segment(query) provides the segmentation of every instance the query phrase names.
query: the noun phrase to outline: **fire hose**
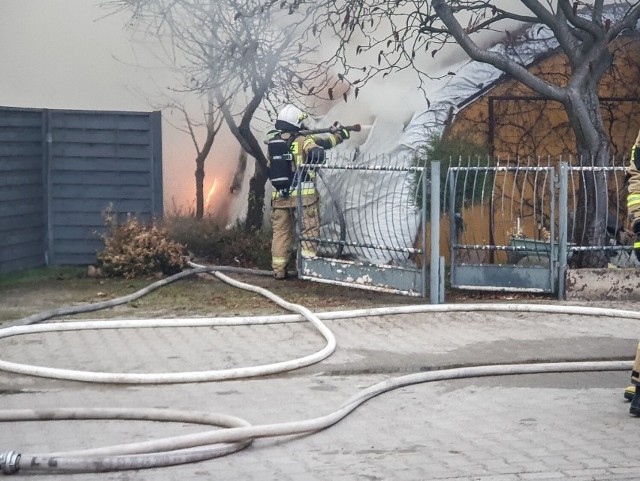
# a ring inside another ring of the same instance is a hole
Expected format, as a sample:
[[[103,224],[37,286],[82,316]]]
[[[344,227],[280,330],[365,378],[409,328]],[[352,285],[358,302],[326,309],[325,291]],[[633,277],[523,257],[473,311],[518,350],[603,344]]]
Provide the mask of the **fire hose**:
[[[296,135],[303,136],[319,134],[332,133],[338,133],[342,130],[346,130],[350,132],[360,132],[363,128],[361,124],[347,125],[348,126],[342,125],[338,122],[334,122],[334,123],[331,127],[312,129],[308,129],[298,130],[294,132]],[[267,144],[269,140],[264,140],[264,143]]]
[[[0,454],[0,471],[5,474],[44,472],[50,473],[73,472],[105,472],[160,467],[208,460],[235,452],[248,446],[254,439],[317,432],[338,422],[368,400],[389,391],[414,384],[446,380],[478,377],[553,373],[631,370],[632,360],[594,361],[473,366],[424,372],[388,379],[361,391],[346,401],[335,411],[313,419],[274,424],[252,425],[241,419],[223,414],[155,409],[116,409],[110,408],[38,409],[0,410],[0,422],[83,419],[126,419],[185,422],[223,427],[205,432],[106,447],[58,453],[28,454],[11,450]],[[30,375],[91,382],[150,383],[196,382],[243,378],[293,369],[319,362],[329,356],[335,348],[335,337],[321,320],[426,312],[475,312],[482,311],[575,314],[640,319],[640,312],[602,308],[529,304],[462,304],[418,305],[364,309],[313,314],[307,308],[287,302],[265,289],[232,279],[220,272],[225,268],[209,267],[192,264],[193,269],[164,280],[164,285],[186,276],[208,271],[229,285],[261,294],[296,314],[281,316],[262,316],[247,318],[179,319],[53,323],[41,326],[27,325],[26,318],[0,330],[0,338],[35,332],[84,329],[170,326],[179,327],[199,325],[274,323],[310,321],[328,342],[321,351],[289,362],[230,370],[156,374],[96,373],[23,365],[0,360],[0,369]],[[40,321],[53,317],[51,311],[40,315]],[[72,314],[70,307],[65,313]]]

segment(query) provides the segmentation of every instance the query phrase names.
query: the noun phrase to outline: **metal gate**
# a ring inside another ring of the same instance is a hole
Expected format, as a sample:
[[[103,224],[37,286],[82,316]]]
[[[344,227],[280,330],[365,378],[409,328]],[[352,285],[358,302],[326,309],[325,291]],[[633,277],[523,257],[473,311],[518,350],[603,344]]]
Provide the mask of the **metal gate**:
[[[450,211],[451,265],[451,286],[464,289],[546,292],[555,292],[557,283],[558,244],[540,238],[542,225],[547,230],[549,239],[556,239],[555,222],[545,222],[544,219],[555,219],[555,177],[553,167],[534,167],[528,166],[481,166],[451,167],[447,179]],[[486,235],[481,243],[466,240],[476,238],[477,230],[486,228]]]
[[[318,184],[321,198],[321,228],[319,237],[302,236],[302,216],[297,215],[298,265],[299,278],[371,290],[426,297],[429,292],[431,302],[436,303],[443,298],[444,275],[439,254],[439,222],[431,223],[430,235],[426,234],[430,219],[439,219],[440,203],[439,163],[434,163],[430,179],[426,168],[418,167],[391,167],[389,161],[386,166],[355,165],[346,159],[333,161],[322,167]],[[303,240],[316,243],[318,255],[314,257],[302,257],[300,245]],[[430,261],[427,263],[428,242],[432,245]]]
[[[507,161],[501,167],[499,159],[494,166],[487,160],[450,167],[447,176],[444,214],[449,216],[450,229],[449,233],[451,284],[453,288],[482,290],[540,292],[564,295],[564,279],[568,264],[579,252],[600,250],[608,253],[611,262],[620,267],[627,267],[632,261],[630,244],[624,239],[625,207],[623,187],[624,161],[613,161],[612,167],[577,166],[559,159],[546,158],[544,166],[539,158],[533,166],[530,159]],[[583,230],[589,216],[602,216],[594,223],[603,227],[602,245],[587,245]],[[601,196],[590,197],[598,205],[587,205],[589,196],[585,195],[585,186],[598,184]]]

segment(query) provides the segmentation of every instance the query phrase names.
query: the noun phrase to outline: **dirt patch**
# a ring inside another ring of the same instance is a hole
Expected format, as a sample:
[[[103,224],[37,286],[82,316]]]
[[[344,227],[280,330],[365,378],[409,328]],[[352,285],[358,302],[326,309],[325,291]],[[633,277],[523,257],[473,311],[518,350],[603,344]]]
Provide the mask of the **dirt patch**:
[[[261,295],[234,287],[208,274],[201,274],[176,281],[131,302],[107,309],[60,317],[83,319],[108,318],[164,318],[233,315],[277,314],[288,312]],[[20,319],[27,316],[64,307],[86,306],[132,294],[157,282],[158,278],[133,279],[99,279],[61,275],[50,279],[22,280],[18,282],[0,284],[0,323]],[[293,278],[278,282],[271,277],[242,274],[227,274],[232,278],[241,282],[265,288],[289,302],[303,305],[313,311],[339,310],[429,303],[426,299],[301,280]],[[445,297],[447,302],[476,302],[502,300],[548,301],[550,297],[531,294],[515,294],[457,291],[448,291]]]
[[[261,295],[231,286],[210,275],[205,274],[179,280],[156,290],[147,295],[126,304],[103,310],[73,315],[77,319],[98,318],[127,318],[192,317],[265,313],[282,313],[286,311]],[[43,281],[29,281],[0,286],[0,323],[63,307],[84,306],[122,297],[138,291],[159,280],[155,278],[129,280],[117,279],[72,279],[62,278]],[[425,301],[420,299],[292,279],[277,281],[269,277],[234,274],[229,274],[233,279],[265,288],[289,302],[301,304],[313,310],[330,310],[351,309],[372,306],[412,304]]]

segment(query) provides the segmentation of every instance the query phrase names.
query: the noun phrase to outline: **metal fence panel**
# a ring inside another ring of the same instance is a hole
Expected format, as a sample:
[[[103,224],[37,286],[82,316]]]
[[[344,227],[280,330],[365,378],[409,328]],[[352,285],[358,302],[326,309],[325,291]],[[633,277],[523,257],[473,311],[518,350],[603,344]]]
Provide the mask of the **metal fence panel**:
[[[460,288],[542,292],[552,292],[562,296],[564,289],[563,277],[568,265],[581,268],[581,253],[589,251],[605,252],[610,264],[620,267],[634,266],[638,263],[631,254],[631,238],[626,228],[626,210],[624,180],[625,170],[624,159],[612,159],[610,166],[602,167],[576,158],[501,159],[458,159],[457,164],[449,166],[444,213],[450,220],[449,242],[452,286]]]
[[[555,238],[555,175],[552,167],[540,167],[523,164],[506,166],[495,165],[450,167],[448,179],[448,210],[451,220],[451,278],[453,287],[465,288],[543,292],[555,292],[557,244],[548,241]],[[528,235],[529,229],[533,229],[534,235]]]
[[[428,182],[426,169],[414,167],[390,167],[400,162],[387,162],[383,165],[372,165],[368,163],[353,163],[350,158],[333,159],[320,170],[321,217],[322,225],[319,238],[298,236],[299,241],[311,240],[317,242],[318,257],[306,259],[298,256],[298,270],[301,278],[375,290],[419,296],[425,296],[429,289],[439,286],[429,286],[425,253],[427,219],[426,186]]]

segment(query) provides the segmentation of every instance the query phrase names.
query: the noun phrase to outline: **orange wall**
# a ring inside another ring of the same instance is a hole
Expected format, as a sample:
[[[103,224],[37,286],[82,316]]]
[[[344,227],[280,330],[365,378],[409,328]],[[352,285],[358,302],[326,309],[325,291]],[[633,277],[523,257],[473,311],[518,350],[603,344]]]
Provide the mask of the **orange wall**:
[[[502,100],[494,102],[494,156],[502,158],[521,156],[567,156],[576,154],[575,138],[561,104],[553,101],[527,101]],[[535,92],[514,79],[503,81],[458,113],[450,127],[449,136],[466,138],[488,147],[489,131],[489,96],[538,96]],[[640,42],[638,38],[624,37],[613,44],[614,66],[603,78],[600,84],[600,97],[640,98]],[[603,102],[602,113],[606,129],[612,142],[612,154],[627,156],[640,128],[640,109],[637,101]],[[531,67],[530,71],[539,76],[560,85],[566,85],[569,67],[563,54],[556,54]]]

